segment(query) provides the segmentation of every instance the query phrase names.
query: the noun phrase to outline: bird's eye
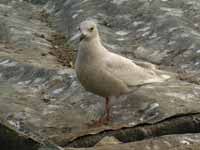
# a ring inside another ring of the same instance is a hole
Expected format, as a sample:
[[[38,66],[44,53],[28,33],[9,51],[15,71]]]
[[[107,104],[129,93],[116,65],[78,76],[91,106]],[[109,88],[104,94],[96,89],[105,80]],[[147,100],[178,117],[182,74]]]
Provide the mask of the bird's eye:
[[[88,30],[93,31],[94,29],[94,27],[92,27]]]

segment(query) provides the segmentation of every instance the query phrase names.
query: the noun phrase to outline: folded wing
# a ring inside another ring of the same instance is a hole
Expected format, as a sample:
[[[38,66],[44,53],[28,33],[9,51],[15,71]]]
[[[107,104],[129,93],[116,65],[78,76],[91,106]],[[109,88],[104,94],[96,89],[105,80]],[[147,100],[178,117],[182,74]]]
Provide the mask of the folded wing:
[[[162,71],[157,71],[157,69],[155,68],[148,67],[144,67],[137,65],[131,60],[113,53],[109,53],[111,54],[105,59],[106,65],[105,67],[106,71],[110,72],[113,76],[121,80],[126,84],[129,86],[136,86],[145,84],[149,83],[160,82],[166,81],[165,80],[170,78],[170,76],[166,74],[163,74]]]

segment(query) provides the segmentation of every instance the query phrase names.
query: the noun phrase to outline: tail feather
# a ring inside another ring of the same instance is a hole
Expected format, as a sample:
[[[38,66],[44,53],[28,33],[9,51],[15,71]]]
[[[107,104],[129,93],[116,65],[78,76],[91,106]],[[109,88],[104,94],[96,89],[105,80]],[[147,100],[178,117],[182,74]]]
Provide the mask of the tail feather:
[[[176,77],[176,74],[171,72],[169,72],[162,70],[155,70],[155,71],[159,77],[160,76],[163,80],[168,80]]]

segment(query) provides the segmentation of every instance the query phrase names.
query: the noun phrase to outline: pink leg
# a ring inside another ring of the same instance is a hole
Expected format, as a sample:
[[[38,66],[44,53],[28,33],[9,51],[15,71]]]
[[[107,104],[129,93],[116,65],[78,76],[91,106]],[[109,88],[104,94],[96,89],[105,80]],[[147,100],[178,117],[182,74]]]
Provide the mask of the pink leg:
[[[107,98],[106,96],[105,101],[106,99],[105,104],[106,117],[106,121],[110,121],[110,101],[108,96]]]
[[[89,127],[95,127],[100,126],[104,124],[109,124],[107,123],[111,120],[110,117],[110,104],[109,97],[106,97],[105,100],[105,109],[106,115],[105,116],[100,118],[99,120],[95,121],[91,124],[88,124]]]

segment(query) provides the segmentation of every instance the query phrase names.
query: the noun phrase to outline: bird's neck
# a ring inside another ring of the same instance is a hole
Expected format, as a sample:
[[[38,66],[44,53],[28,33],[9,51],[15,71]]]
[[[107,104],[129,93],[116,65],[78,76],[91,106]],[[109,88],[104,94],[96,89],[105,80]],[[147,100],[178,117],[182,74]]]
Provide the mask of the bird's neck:
[[[86,55],[90,55],[90,57],[91,57],[95,58],[94,57],[103,55],[107,52],[108,52],[106,48],[102,45],[101,40],[98,34],[96,37],[86,41],[81,42],[81,44],[83,51],[84,51],[88,54]]]

